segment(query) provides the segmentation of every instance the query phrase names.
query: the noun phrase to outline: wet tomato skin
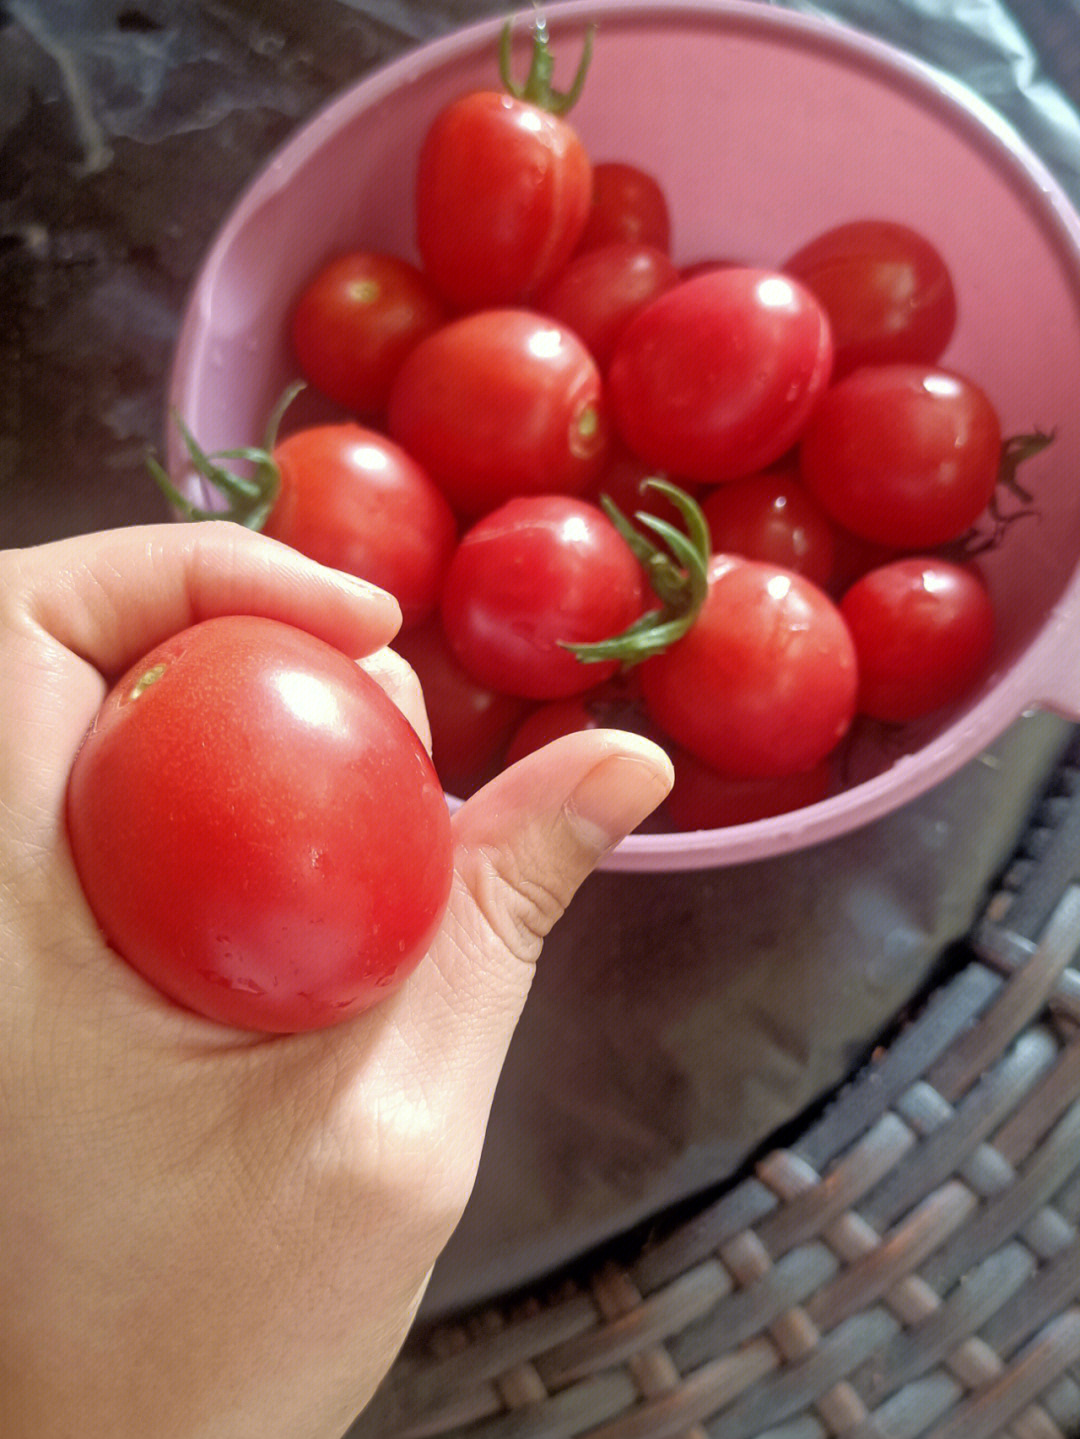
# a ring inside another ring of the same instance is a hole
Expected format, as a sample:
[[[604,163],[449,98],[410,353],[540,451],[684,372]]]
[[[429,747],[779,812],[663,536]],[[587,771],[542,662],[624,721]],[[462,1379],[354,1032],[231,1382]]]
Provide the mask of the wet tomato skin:
[[[993,405],[982,389],[965,377],[932,366],[893,364],[863,367],[833,384],[822,398],[800,439],[799,456],[801,481],[836,523],[863,539],[900,550],[930,549],[961,536],[985,510],[997,485],[1002,445],[1001,424]]]
[[[564,326],[530,310],[481,310],[450,323],[415,347],[398,374],[388,403],[389,434],[431,475],[458,514],[475,518],[514,496],[554,492],[582,494],[602,465],[609,437],[600,371],[580,340]]]
[[[859,709],[863,714],[887,722],[908,722],[964,699],[976,686],[987,671],[995,636],[995,617],[991,598],[982,578],[975,569],[931,556],[902,558],[868,572],[848,590],[840,606],[854,638],[860,669]]]
[[[691,629],[665,652],[647,660],[640,666],[646,711],[657,726],[675,742],[726,777],[739,779],[778,778],[812,768],[834,749],[854,718],[858,678],[854,643],[844,619],[828,596],[804,577],[777,566],[716,553],[708,564],[708,595]]]
[[[567,121],[533,104],[496,91],[476,91],[453,102],[437,116],[426,135],[419,158],[416,185],[416,234],[424,269],[446,300],[460,310],[517,304],[525,300],[569,259],[584,230],[592,192],[592,167],[579,137]]]
[[[582,693],[615,673],[616,662],[582,663],[564,645],[596,642],[621,632],[641,614],[644,602],[644,577],[637,559],[604,512],[586,501],[559,495],[517,497],[490,513],[465,533],[449,566],[442,602],[442,622],[451,647],[462,666],[481,683],[527,699],[550,700]]]
[[[701,485],[719,483],[752,474],[781,458],[798,439],[832,372],[832,342],[827,319],[818,301],[796,281],[766,270],[735,267],[712,270],[675,285],[639,311],[621,331],[607,375],[610,409],[615,426],[626,445],[646,463]]]
[[[154,649],[110,690],[74,761],[67,793],[67,825],[75,866],[91,909],[114,950],[174,1002],[222,1024],[265,1032],[296,1032],[334,1025],[371,1006],[403,983],[427,951],[447,903],[452,870],[449,812],[435,772],[418,736],[380,687],[352,659],[303,631],[259,616],[229,616],[198,623]]]

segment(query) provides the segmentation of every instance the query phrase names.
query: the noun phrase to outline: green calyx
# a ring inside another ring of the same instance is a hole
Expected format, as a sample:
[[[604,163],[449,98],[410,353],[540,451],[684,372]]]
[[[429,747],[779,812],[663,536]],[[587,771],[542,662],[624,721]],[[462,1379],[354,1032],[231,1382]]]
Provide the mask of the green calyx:
[[[570,88],[563,92],[553,87],[554,58],[550,49],[549,35],[544,17],[538,13],[533,24],[533,48],[529,70],[523,83],[516,82],[512,73],[512,21],[507,20],[501,32],[499,50],[499,67],[501,80],[506,91],[516,99],[527,102],[555,115],[565,115],[580,97],[591,60],[595,26],[589,26],[586,31],[582,55]]]
[[[280,472],[272,453],[277,439],[277,433],[284,413],[304,386],[300,381],[288,387],[272,411],[261,446],[241,447],[208,454],[201,448],[180,416],[173,410],[172,417],[181,434],[193,468],[226,502],[223,509],[206,509],[192,503],[174,484],[166,471],[152,452],[145,457],[151,475],[170,503],[189,521],[229,519],[253,530],[261,530],[277,499],[281,481]],[[252,467],[253,474],[239,474],[218,464],[222,460],[240,460]]]
[[[665,496],[679,512],[685,526],[684,530],[656,516],[638,510],[633,519],[663,542],[662,547],[634,525],[606,494],[601,497],[601,505],[642,566],[661,605],[649,610],[620,634],[595,643],[563,645],[584,663],[619,661],[626,669],[666,650],[690,630],[707,596],[711,539],[706,518],[695,500],[679,487],[661,478],[643,480],[641,490],[652,489]]]

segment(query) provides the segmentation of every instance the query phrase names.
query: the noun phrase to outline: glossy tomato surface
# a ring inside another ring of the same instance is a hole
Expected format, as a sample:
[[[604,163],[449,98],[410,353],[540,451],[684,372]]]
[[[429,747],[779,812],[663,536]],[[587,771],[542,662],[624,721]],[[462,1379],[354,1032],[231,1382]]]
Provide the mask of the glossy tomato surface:
[[[830,387],[808,424],[800,445],[800,475],[807,488],[836,522],[863,539],[900,549],[931,548],[961,536],[982,513],[996,488],[1003,439],[997,412],[982,389],[964,377],[932,367],[898,364],[863,367]]]
[[[602,370],[606,370],[619,337],[629,320],[650,301],[676,284],[680,278],[678,270],[665,253],[653,246],[627,242],[614,242],[575,256],[535,298],[536,308],[567,326],[580,338]]]
[[[463,537],[449,567],[442,603],[443,623],[450,645],[462,665],[480,682],[521,697],[540,700],[560,698],[584,692],[615,672],[616,663],[582,663],[564,645],[596,642],[621,632],[642,613],[645,578],[636,557],[605,514],[588,502],[564,496],[536,496],[513,499],[476,523]]]
[[[701,499],[701,508],[709,526],[713,551],[734,553],[749,559],[768,561],[803,574],[817,584],[826,586],[832,576],[836,545],[834,527],[824,511],[799,482],[797,465],[794,460],[779,464],[766,472],[719,486]]]
[[[832,371],[832,343],[827,319],[818,301],[796,281],[770,271],[735,267],[709,271],[666,291],[637,314],[622,331],[607,375],[612,418],[625,443],[640,457],[660,469],[703,484],[725,481],[754,473],[780,458],[798,437]]]
[[[614,242],[627,242],[652,246],[666,253],[670,251],[671,223],[668,201],[659,180],[649,172],[625,161],[600,161],[593,164],[591,201],[584,230],[578,245],[579,251],[596,248]]]
[[[908,361],[932,363],[938,360],[950,341],[957,322],[957,301],[952,279],[944,260],[930,241],[909,226],[891,220],[866,219],[847,222],[817,236],[784,263],[781,269],[802,281],[820,300],[830,319],[835,347],[834,374],[837,378],[861,365]]]
[[[478,516],[516,495],[555,492],[581,494],[600,467],[608,444],[600,371],[580,340],[566,326],[527,310],[483,310],[450,323],[421,343],[410,355],[396,378],[389,405],[389,432],[424,467],[460,514]]]
[[[416,186],[416,236],[424,267],[446,299],[461,309],[517,304],[525,299],[566,262],[583,232],[592,193],[592,171],[586,151],[570,124],[550,112],[501,92],[477,91],[454,101],[436,118],[424,140],[419,159]]]
[[[709,587],[705,603],[689,631],[668,650],[640,665],[646,709],[655,723],[680,746],[726,776],[741,779],[781,777],[809,769],[830,753],[844,736],[855,713],[857,674],[855,649],[847,626],[834,603],[806,578],[776,566],[728,555],[714,555],[709,565]]]
[[[112,947],[149,981],[182,1006],[230,1026],[272,1032],[306,1031],[341,1022],[386,996],[412,972],[432,941],[448,898],[452,869],[449,812],[432,764],[411,726],[378,685],[345,655],[302,631],[257,616],[208,619],[168,640],[145,657],[109,693],[74,762],[68,789],[67,820],[73,856],[88,902]]]
[[[448,502],[425,472],[409,455],[378,432],[350,423],[301,429],[278,443],[273,454],[281,474],[281,491],[262,530],[315,560],[367,580],[392,593],[401,605],[404,626],[417,624],[434,612],[457,536],[457,522]]]
[[[834,783],[832,761],[827,757],[809,769],[777,778],[733,779],[722,775],[686,751],[677,750],[672,756],[676,780],[662,808],[675,829],[683,831],[708,830],[753,822],[803,808],[827,797]]]
[[[529,707],[526,701],[480,683],[462,667],[450,648],[438,618],[398,634],[392,647],[414,668],[422,688],[432,741],[432,756],[443,787],[457,797],[466,797],[479,785],[494,775],[505,746]]]
[[[415,345],[447,319],[445,307],[429,281],[416,266],[397,256],[365,251],[339,256],[318,272],[299,297],[290,322],[293,347],[302,375],[324,394],[360,416],[375,417],[385,408],[391,385],[401,363]]]
[[[991,656],[995,631],[994,609],[986,585],[974,569],[934,557],[914,557],[898,560],[869,572],[849,589],[840,606],[852,633],[859,660],[860,679],[859,708],[862,713],[887,722],[907,722],[963,699],[984,676]]]

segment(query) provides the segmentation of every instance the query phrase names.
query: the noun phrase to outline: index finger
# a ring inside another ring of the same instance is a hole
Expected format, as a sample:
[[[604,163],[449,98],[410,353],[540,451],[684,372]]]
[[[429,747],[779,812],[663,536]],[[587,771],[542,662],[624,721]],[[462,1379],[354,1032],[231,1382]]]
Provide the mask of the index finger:
[[[376,587],[311,561],[284,545],[228,521],[132,527],[59,541],[14,554],[17,575],[4,586],[20,617],[108,677],[116,677],[160,641],[201,620],[223,614],[253,614],[295,624],[359,659],[389,642],[401,623],[396,600]]]

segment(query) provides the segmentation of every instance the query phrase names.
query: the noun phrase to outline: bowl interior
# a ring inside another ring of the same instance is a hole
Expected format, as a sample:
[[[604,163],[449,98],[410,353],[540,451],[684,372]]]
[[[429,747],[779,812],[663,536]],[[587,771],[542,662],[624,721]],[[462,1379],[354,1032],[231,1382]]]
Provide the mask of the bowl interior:
[[[977,752],[1027,705],[1041,700],[1032,655],[1045,670],[1063,609],[1076,612],[1080,521],[1080,224],[1053,180],[999,119],[949,81],[886,48],[832,24],[757,5],[592,3],[573,0],[546,10],[561,80],[574,72],[586,23],[598,22],[594,61],[573,120],[594,159],[628,159],[659,176],[669,197],[677,262],[720,256],[776,266],[814,233],[843,220],[866,216],[897,218],[926,233],[949,263],[960,299],[958,331],[943,361],[979,382],[998,407],[1006,433],[1054,428],[1055,442],[1023,471],[1038,513],[1013,524],[1001,546],[981,559],[1001,619],[994,668],[982,689],[963,708],[896,735],[867,734],[852,750],[847,791],[791,816],[710,834],[630,837],[607,863],[618,868],[680,868],[761,857],[836,834],[911,798]],[[194,288],[177,351],[170,399],[207,449],[256,442],[274,401],[294,373],[285,333],[293,297],[322,262],[350,246],[384,248],[415,258],[411,181],[422,136],[439,108],[467,89],[493,85],[498,22],[486,22],[422,48],[366,78],[305,126],[255,181],[219,234]],[[526,68],[528,16],[519,23],[518,60]]]

